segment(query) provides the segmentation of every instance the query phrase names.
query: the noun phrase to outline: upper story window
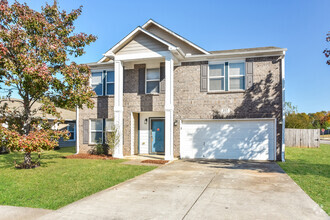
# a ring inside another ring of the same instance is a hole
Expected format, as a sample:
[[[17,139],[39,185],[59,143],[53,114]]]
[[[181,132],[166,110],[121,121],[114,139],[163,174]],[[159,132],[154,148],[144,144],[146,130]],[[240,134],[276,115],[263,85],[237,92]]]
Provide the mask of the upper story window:
[[[159,93],[160,74],[160,69],[158,68],[154,68],[152,69],[147,69],[146,72],[146,93],[148,94],[152,93],[151,94]]]
[[[228,69],[229,75],[229,90],[244,90],[245,88],[245,63],[229,63],[229,71]]]
[[[91,86],[93,90],[96,94],[97,96],[108,95],[114,95],[114,84],[115,82],[114,71],[107,71],[103,70],[105,71],[98,71],[92,72],[91,82]]]
[[[115,78],[114,75],[114,71],[107,71],[106,74],[106,92],[107,90],[106,94],[109,95],[114,95],[114,83],[115,85],[114,78]]]
[[[103,76],[102,72],[92,72],[91,85],[93,90],[96,94],[96,95],[100,96],[103,95]]]
[[[225,89],[225,79],[224,68],[224,64],[216,64],[214,65],[209,65],[209,90],[212,91],[224,91]]]
[[[245,62],[222,62],[224,63],[219,63],[209,64],[209,70],[208,79],[209,81],[208,86],[208,90],[211,91],[215,92],[220,91],[234,91],[245,90]]]

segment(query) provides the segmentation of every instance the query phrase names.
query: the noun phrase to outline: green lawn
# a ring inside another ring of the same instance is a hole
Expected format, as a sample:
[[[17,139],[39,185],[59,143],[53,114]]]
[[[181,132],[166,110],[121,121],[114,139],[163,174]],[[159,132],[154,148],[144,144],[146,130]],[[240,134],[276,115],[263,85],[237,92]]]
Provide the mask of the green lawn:
[[[99,160],[77,159],[66,159],[62,157],[74,153],[74,148],[63,148],[58,151],[48,151],[41,154],[41,167],[34,169],[26,170],[14,169],[13,164],[14,159],[18,162],[23,160],[23,153],[13,153],[5,155],[0,155],[0,205],[6,205],[53,209],[57,209],[87,196],[122,182],[149,171],[155,168],[154,166],[137,166],[120,164],[125,160]],[[36,158],[36,153],[32,156]]]
[[[320,148],[296,148],[286,147],[286,162],[283,163],[281,162],[278,163],[285,171],[305,192],[327,212],[327,214],[330,214],[330,145],[321,144]]]

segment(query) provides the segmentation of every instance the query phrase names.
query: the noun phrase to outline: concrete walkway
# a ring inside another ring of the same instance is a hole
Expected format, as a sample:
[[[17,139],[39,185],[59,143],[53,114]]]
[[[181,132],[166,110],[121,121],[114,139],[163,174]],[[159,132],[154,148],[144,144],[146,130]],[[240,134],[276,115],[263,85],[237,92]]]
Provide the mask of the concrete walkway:
[[[289,178],[275,162],[237,162],[223,161],[219,162],[201,161],[176,161],[126,182],[78,201],[58,210],[43,216],[39,219],[141,219],[300,219],[328,219],[328,215]]]
[[[11,206],[0,206],[0,219],[3,220],[28,220],[33,220],[38,218],[53,211],[53,210],[42,209],[36,208],[19,207]]]

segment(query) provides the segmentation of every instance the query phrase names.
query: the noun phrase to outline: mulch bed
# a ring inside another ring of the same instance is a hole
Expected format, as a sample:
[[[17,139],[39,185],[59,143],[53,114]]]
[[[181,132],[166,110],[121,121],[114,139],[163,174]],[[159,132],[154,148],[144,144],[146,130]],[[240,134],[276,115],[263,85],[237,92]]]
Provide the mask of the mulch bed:
[[[91,159],[108,160],[115,160],[118,158],[114,158],[110,155],[100,155],[84,154],[76,154],[74,155],[70,155],[65,157],[65,158],[70,159]]]
[[[145,160],[141,161],[141,163],[145,163],[158,164],[165,164],[169,162],[168,160]]]

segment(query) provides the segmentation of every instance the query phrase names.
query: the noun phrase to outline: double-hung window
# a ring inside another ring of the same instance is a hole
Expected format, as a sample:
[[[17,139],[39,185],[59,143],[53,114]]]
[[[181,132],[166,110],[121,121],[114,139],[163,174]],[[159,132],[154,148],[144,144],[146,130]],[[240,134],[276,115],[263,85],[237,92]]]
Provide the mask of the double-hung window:
[[[93,144],[102,143],[103,141],[103,119],[93,119],[95,120],[90,120],[90,143]]]
[[[109,135],[113,134],[115,126],[114,128],[114,121],[110,119],[106,119],[105,121],[106,125],[105,128],[105,132],[107,139],[109,136]]]
[[[225,91],[236,91],[245,90],[245,63],[243,62],[222,62],[224,63],[219,63],[209,64],[208,83],[208,91],[212,92]]]
[[[103,95],[103,73],[101,72],[92,72],[91,85],[91,86],[93,90],[96,94],[96,95],[100,96]]]
[[[114,95],[114,82],[115,84],[114,79],[115,79],[114,76],[114,71],[106,71],[106,94],[109,95]]]
[[[70,135],[69,141],[70,140],[74,141],[75,139],[75,124],[73,123],[68,123],[68,127],[67,128],[68,132]]]
[[[159,93],[160,75],[160,68],[154,68],[152,69],[147,69],[146,72],[146,93],[149,94],[155,94]]]
[[[225,73],[224,62],[223,64],[219,64],[209,65],[209,91],[224,91],[225,89]]]
[[[229,69],[228,67],[229,77],[229,90],[244,90],[245,88],[245,63],[239,62],[241,63],[229,63]]]
[[[114,71],[109,71],[111,70],[105,71],[107,70],[100,70],[102,71],[98,71],[92,72],[91,82],[91,86],[93,90],[96,94],[97,96],[110,95],[114,95],[114,87],[115,82]]]

